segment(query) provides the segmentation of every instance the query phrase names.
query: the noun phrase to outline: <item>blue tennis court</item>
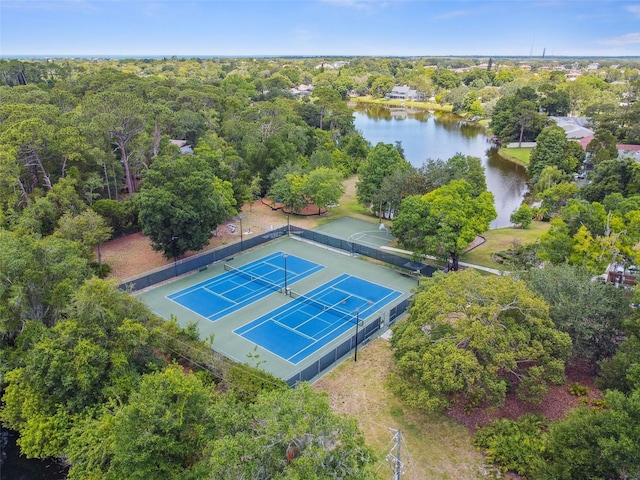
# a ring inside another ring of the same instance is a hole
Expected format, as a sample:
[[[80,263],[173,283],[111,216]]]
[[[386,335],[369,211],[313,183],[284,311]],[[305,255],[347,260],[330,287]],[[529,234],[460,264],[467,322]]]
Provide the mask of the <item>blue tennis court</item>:
[[[363,320],[403,294],[401,292],[346,274],[344,274],[298,298],[292,297],[289,303],[235,330],[233,332],[275,354],[295,365],[334,340],[345,332],[355,327],[356,318]]]
[[[277,252],[240,267],[232,268],[225,265],[226,272],[222,274],[167,296],[171,300],[188,309],[212,321],[217,320],[277,291],[283,291],[285,284],[290,285],[324,268],[323,266],[296,256],[286,254],[282,252]]]

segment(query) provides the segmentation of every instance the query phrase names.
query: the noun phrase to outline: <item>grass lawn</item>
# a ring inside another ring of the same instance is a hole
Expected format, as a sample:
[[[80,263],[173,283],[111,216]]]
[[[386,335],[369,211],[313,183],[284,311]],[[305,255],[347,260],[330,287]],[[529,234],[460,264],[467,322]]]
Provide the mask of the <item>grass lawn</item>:
[[[341,198],[338,206],[328,208],[328,212],[319,217],[315,217],[317,221],[317,225],[322,225],[346,216],[360,219],[371,222],[378,222],[378,220],[368,209],[358,202],[356,195],[356,191],[357,175],[354,175],[344,180],[345,192]],[[382,220],[388,228],[391,226],[391,222],[387,220]]]
[[[383,480],[392,478],[391,464],[385,458],[394,446],[392,438],[396,430],[402,430],[401,458],[405,466],[402,478],[408,480],[441,479],[462,480],[479,478],[479,474],[485,458],[471,445],[471,433],[459,423],[440,413],[424,413],[408,407],[392,394],[387,387],[387,375],[394,367],[392,353],[388,340],[378,338],[359,350],[357,362],[347,360],[313,385],[315,390],[326,392],[334,413],[345,414],[355,418],[365,437],[367,445],[372,448],[378,461],[378,479]]]
[[[495,262],[492,258],[493,253],[505,250],[516,245],[521,245],[535,242],[540,236],[548,231],[551,223],[534,221],[527,229],[505,228],[487,231],[483,236],[486,238],[486,242],[467,253],[461,256],[460,261],[503,270],[508,270],[508,267],[503,266]]]
[[[372,103],[388,105],[412,107],[421,108],[429,110],[448,112],[452,111],[452,105],[443,105],[435,103],[416,101],[409,101],[385,99],[386,98],[378,99],[369,96],[365,96],[363,97],[354,97],[349,99],[348,101],[364,103]]]
[[[532,148],[511,148],[503,147],[499,149],[498,154],[502,157],[508,160],[514,161],[525,166],[528,166]]]

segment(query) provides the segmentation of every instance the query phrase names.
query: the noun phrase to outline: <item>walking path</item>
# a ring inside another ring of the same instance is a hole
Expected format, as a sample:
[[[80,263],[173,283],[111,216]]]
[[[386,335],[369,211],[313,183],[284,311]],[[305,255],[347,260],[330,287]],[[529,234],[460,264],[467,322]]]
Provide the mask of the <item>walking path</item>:
[[[459,262],[459,265],[469,268],[472,268],[485,271],[497,275],[502,275],[509,274],[509,272],[504,271],[492,268],[479,265],[462,262]],[[414,252],[393,247],[381,246],[379,249],[408,255],[413,255]],[[423,255],[423,257],[433,260],[437,260],[436,257],[431,256],[427,255]]]

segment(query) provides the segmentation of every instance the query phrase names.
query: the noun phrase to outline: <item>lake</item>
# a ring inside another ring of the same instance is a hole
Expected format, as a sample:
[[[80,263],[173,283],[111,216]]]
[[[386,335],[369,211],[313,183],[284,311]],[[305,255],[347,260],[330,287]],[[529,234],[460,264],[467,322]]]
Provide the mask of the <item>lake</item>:
[[[54,460],[47,459],[43,460],[33,459],[28,459],[20,454],[19,449],[16,443],[18,436],[16,432],[2,428],[0,430],[0,480],[61,480],[66,478],[67,468]]]
[[[375,104],[359,104],[350,104],[354,111],[355,127],[373,146],[380,142],[394,144],[400,141],[406,158],[414,167],[420,167],[428,159],[449,159],[457,153],[479,157],[485,169],[488,190],[494,194],[496,209],[499,215],[491,224],[491,229],[511,226],[510,216],[521,204],[528,190],[526,169],[522,166],[501,158],[486,133],[485,129],[480,126],[462,121],[459,117],[451,114],[430,112],[426,110],[400,107],[391,107]]]

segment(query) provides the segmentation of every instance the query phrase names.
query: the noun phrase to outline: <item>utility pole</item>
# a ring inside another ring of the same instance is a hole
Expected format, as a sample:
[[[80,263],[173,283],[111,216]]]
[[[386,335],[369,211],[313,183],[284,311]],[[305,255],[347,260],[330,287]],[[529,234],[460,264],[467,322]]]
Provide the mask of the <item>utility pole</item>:
[[[400,476],[402,472],[401,451],[402,433],[399,429],[396,435],[397,439],[397,450],[395,462],[394,480],[400,480]]]
[[[387,460],[391,460],[393,468],[394,474],[393,480],[400,480],[403,472],[403,464],[401,461],[401,454],[402,434],[401,430],[397,430],[393,438],[396,442],[391,451],[387,456]]]

